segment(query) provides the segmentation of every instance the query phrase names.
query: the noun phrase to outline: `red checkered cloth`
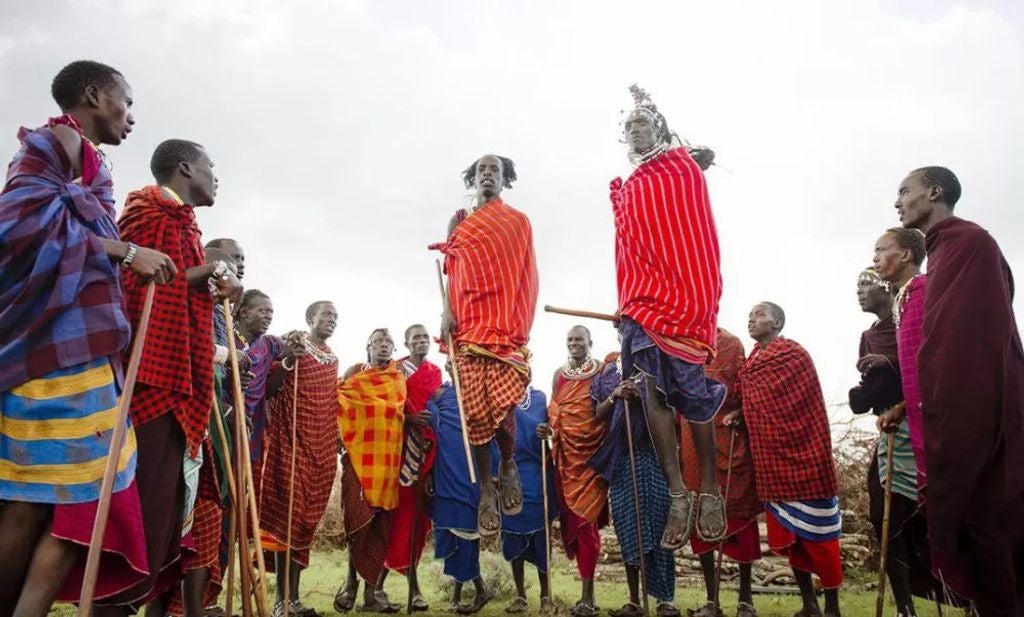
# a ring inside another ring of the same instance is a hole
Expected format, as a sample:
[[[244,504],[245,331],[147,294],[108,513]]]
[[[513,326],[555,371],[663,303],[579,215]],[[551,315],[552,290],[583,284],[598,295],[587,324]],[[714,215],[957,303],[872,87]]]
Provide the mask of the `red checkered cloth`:
[[[263,470],[263,483],[260,495],[260,526],[264,549],[284,552],[289,539],[288,519],[289,495],[293,488],[294,494],[290,539],[292,558],[304,567],[308,566],[309,552],[315,531],[327,507],[337,467],[338,434],[337,429],[338,398],[337,389],[338,363],[321,364],[309,353],[297,359],[298,381],[298,403],[295,412],[296,443],[294,485],[291,485],[293,406],[294,371],[289,371],[277,396],[267,400],[266,407],[270,421],[265,439],[266,457]],[[325,344],[319,347],[325,354],[331,351]]]
[[[756,345],[739,375],[740,388],[745,423],[748,427],[758,496],[762,501],[794,501],[832,498],[838,493],[828,419],[820,384],[812,359],[803,347],[791,340],[780,337],[763,349]]]
[[[733,429],[724,425],[725,416],[741,406],[740,394],[735,381],[746,360],[742,344],[738,338],[724,329],[718,328],[718,354],[707,369],[707,376],[725,385],[728,393],[722,408],[714,418],[715,433],[717,481],[723,492],[731,465],[732,471],[727,499],[727,514],[729,519],[748,521],[764,509],[757,494],[754,476],[754,465],[750,450],[749,437],[745,425],[737,429],[730,460],[730,445]],[[691,490],[698,490],[700,486],[700,466],[689,423],[683,422],[680,429],[681,460],[684,484]]]
[[[200,230],[192,206],[180,205],[157,186],[150,186],[130,194],[118,223],[122,240],[166,253],[174,261],[179,273],[170,284],[157,286],[135,390],[131,404],[131,417],[136,426],[172,412],[185,434],[188,451],[194,457],[208,423],[213,391],[213,301],[206,286],[188,286],[185,270],[205,263]],[[131,271],[125,271],[123,279],[129,319],[137,324],[144,303],[146,284]]]
[[[512,407],[523,400],[530,380],[529,376],[511,364],[497,359],[473,354],[460,350],[455,357],[460,381],[461,391],[469,441],[473,445],[488,444],[495,436],[499,427],[506,431],[508,417],[512,416],[511,434],[514,438],[514,418]]]
[[[375,585],[384,569],[384,563],[387,551],[387,541],[390,525],[390,512],[373,507],[365,499],[362,486],[347,453],[342,456],[342,502],[344,523],[349,552],[357,573],[366,581]]]

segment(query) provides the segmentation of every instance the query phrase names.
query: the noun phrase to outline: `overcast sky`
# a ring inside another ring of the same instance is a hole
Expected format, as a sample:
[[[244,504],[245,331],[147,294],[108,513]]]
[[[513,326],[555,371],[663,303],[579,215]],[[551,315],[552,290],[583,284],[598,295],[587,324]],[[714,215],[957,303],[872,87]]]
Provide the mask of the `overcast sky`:
[[[369,330],[424,322],[436,334],[441,309],[430,243],[443,239],[447,220],[466,199],[459,172],[482,153],[496,152],[515,159],[520,180],[504,197],[533,221],[541,281],[540,303],[614,312],[613,224],[607,190],[609,180],[630,170],[620,138],[622,111],[631,106],[627,88],[634,80],[647,89],[681,137],[715,148],[720,165],[706,174],[721,240],[725,286],[719,322],[750,345],[745,324],[750,305],[767,298],[782,305],[789,316],[785,334],[805,345],[817,363],[827,400],[840,403],[855,380],[858,336],[872,321],[855,303],[855,276],[870,262],[875,238],[898,222],[892,206],[900,179],[914,167],[935,163],[953,168],[965,188],[957,213],[991,230],[1018,276],[1024,267],[1024,230],[1019,181],[1024,151],[1024,8],[1015,0],[957,3],[940,0],[832,2],[642,2],[453,0],[442,2],[133,0],[120,2],[37,0],[6,5],[0,28],[0,130],[7,132],[2,151],[13,155],[17,126],[37,126],[57,111],[49,95],[50,80],[66,62],[84,57],[108,63],[123,71],[134,90],[136,129],[122,147],[109,148],[119,205],[127,192],[149,183],[148,159],[156,143],[175,136],[206,145],[221,182],[216,206],[198,213],[205,238],[237,237],[247,252],[246,285],[267,291],[276,306],[274,333],[303,326],[303,310],[313,299],[335,300],[342,318],[331,344],[345,366],[361,360]],[[551,372],[564,361],[564,332],[578,320],[538,312],[531,341],[537,386],[548,389]],[[611,325],[593,322],[596,356],[616,346]]]

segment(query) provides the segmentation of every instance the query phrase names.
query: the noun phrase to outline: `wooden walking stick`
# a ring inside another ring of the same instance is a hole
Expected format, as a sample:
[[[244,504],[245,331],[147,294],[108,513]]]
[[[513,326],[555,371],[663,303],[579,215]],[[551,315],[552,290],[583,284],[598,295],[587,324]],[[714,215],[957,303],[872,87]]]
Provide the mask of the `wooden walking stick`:
[[[230,364],[233,376],[233,389],[235,408],[236,447],[239,464],[238,474],[241,476],[236,483],[238,489],[239,539],[240,544],[239,551],[243,588],[245,592],[246,574],[248,570],[249,548],[246,538],[246,526],[245,513],[248,505],[256,551],[258,571],[258,577],[255,583],[255,595],[258,614],[262,617],[269,617],[266,601],[266,571],[259,539],[259,529],[252,475],[251,460],[247,437],[243,428],[244,424],[245,403],[241,385],[235,337],[234,323],[229,300],[225,298],[223,302]],[[247,594],[243,593],[243,611],[248,598]],[[244,497],[248,490],[248,504]]]
[[[213,400],[214,412],[214,424],[217,430],[217,438],[224,453],[225,475],[228,483],[230,512],[229,520],[228,545],[228,569],[227,573],[225,611],[226,616],[232,616],[234,584],[234,563],[233,555],[235,547],[235,537],[237,533],[236,521],[237,501],[238,501],[234,474],[234,466],[231,461],[231,450],[228,444],[219,403],[215,395]]]
[[[543,509],[547,568],[545,574],[549,599],[553,596],[551,577],[551,547],[550,528],[549,505],[547,473],[547,452],[550,446],[550,436],[546,439],[542,440],[541,445],[542,479]]]
[[[646,570],[645,566],[642,524],[642,517],[640,511],[638,483],[636,470],[635,453],[631,425],[629,399],[623,398],[627,441],[631,478],[638,547],[639,570],[644,616],[649,615]]]
[[[719,595],[721,579],[721,572],[723,560],[723,550],[726,537],[719,541],[717,549],[718,553],[716,557],[715,580],[715,585],[713,603],[716,614],[719,609]],[[729,458],[729,464],[727,472],[723,501],[726,504],[729,497],[731,484],[731,477],[733,469],[733,464],[734,448],[737,428],[733,427],[730,433]],[[727,528],[728,524],[728,520],[726,516],[722,517],[726,519],[724,522]]]
[[[96,514],[88,550],[78,613],[80,617],[90,616],[99,570],[102,544],[106,529],[112,497],[114,481],[125,439],[130,403],[137,377],[155,293],[155,282],[150,281],[147,286],[145,299],[129,361],[125,381],[114,422],[108,455],[102,480]]]
[[[291,549],[296,467],[297,447],[297,407],[299,372],[299,359],[295,358],[294,363],[292,396],[293,394],[292,417],[291,452],[288,511],[287,520],[285,561],[284,572],[283,617],[289,617],[290,605],[290,583]]]
[[[444,334],[451,362],[451,372],[456,395],[462,432],[462,438],[469,471],[471,484],[476,484],[476,470],[470,446],[462,396],[462,392],[456,359],[456,355],[451,332],[445,332]],[[447,309],[449,305],[449,300],[444,284],[443,272],[440,260],[436,260],[437,271],[443,305]]]
[[[589,311],[555,307],[550,305],[544,305],[544,311],[546,312],[579,317],[595,319],[614,322],[619,321],[620,317],[616,315]]]
[[[886,457],[887,465],[887,472],[884,495],[884,504],[881,537],[879,581],[878,586],[878,595],[876,605],[876,617],[882,617],[884,611],[887,558],[889,539],[890,515],[893,478],[894,474],[893,465],[895,432],[889,432],[886,437],[887,449]]]

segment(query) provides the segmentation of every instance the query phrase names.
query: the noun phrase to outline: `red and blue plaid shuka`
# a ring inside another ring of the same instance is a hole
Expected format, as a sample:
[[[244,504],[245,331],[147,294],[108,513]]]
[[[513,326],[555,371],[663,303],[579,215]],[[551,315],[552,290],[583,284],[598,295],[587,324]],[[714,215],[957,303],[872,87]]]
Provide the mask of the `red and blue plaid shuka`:
[[[755,345],[738,377],[744,420],[747,425],[754,467],[757,495],[764,501],[775,502],[829,499],[837,495],[837,483],[833,460],[829,422],[820,384],[813,361],[807,351],[795,341],[780,336],[763,349]]]
[[[19,134],[22,145],[9,166],[7,180],[0,198],[0,391],[5,391],[50,372],[105,357],[117,357],[130,339],[130,326],[123,310],[117,267],[104,252],[100,238],[118,239],[111,175],[101,164],[87,183],[76,182],[66,151],[49,128],[22,129]]]

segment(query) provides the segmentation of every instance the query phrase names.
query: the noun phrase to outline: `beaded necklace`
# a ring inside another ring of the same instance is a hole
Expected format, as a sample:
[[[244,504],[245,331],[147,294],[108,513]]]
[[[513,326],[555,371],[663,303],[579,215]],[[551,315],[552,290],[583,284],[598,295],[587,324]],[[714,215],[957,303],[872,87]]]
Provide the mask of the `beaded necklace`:
[[[918,274],[913,277],[905,284],[898,291],[894,301],[893,312],[893,319],[896,327],[900,326],[902,316],[905,309],[906,302],[909,302],[909,290],[913,281],[924,275],[922,274]]]
[[[592,358],[588,356],[586,360],[578,367],[572,366],[572,359],[568,360],[564,366],[560,369],[565,377],[569,379],[586,379],[596,374],[600,367],[600,363]]]
[[[308,335],[303,335],[303,343],[304,347],[314,360],[321,365],[327,365],[336,364],[338,360],[337,356],[330,352],[321,349],[309,339]]]

